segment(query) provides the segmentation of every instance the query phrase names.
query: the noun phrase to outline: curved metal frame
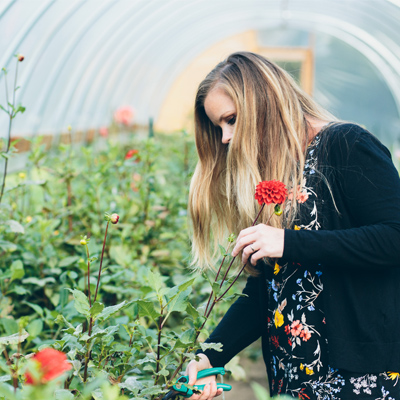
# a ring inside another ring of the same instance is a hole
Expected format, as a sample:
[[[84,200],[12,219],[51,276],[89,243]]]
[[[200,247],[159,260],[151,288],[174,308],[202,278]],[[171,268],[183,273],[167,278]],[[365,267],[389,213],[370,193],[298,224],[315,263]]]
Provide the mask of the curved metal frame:
[[[390,28],[386,28],[381,37],[387,36],[385,43],[369,33],[366,26],[368,20],[379,18],[380,28],[384,28],[382,3],[379,7],[372,3],[355,2],[347,5],[347,12],[357,11],[364,24],[358,25],[351,23],[350,18],[340,18],[340,7],[336,6],[328,16],[324,10],[328,2],[318,1],[310,12],[303,2],[292,2],[283,10],[280,3],[273,1],[250,0],[245,6],[243,2],[215,2],[199,0],[189,2],[163,1],[151,0],[141,4],[119,0],[115,2],[102,2],[67,42],[49,71],[47,80],[39,96],[36,109],[38,117],[33,130],[38,132],[43,125],[43,118],[49,114],[51,92],[56,89],[63,70],[80,40],[108,10],[125,7],[123,14],[116,15],[86,53],[78,59],[66,90],[57,106],[57,113],[45,122],[55,126],[56,131],[62,129],[65,123],[73,123],[76,128],[84,128],[108,121],[110,104],[135,103],[140,101],[144,119],[151,115],[156,116],[169,89],[177,77],[193,58],[215,42],[246,29],[258,29],[285,24],[292,27],[323,32],[336,37],[358,50],[377,68],[391,91],[400,116],[400,47],[391,37]],[[29,82],[34,78],[37,61],[43,57],[50,43],[55,37],[80,9],[84,3],[79,1],[68,5],[63,14],[49,29],[45,36],[39,40],[30,61],[22,74],[21,89],[16,95],[19,100],[29,89]],[[7,48],[0,64],[7,66],[14,54],[37,23],[51,8],[56,0],[42,0],[41,6],[37,7]],[[10,0],[0,12],[0,20],[5,17],[17,0]],[[400,9],[396,8],[395,0],[387,0],[388,7],[400,16]],[[144,81],[142,77],[154,66],[154,74]],[[204,20],[207,20],[207,35],[204,31]]]

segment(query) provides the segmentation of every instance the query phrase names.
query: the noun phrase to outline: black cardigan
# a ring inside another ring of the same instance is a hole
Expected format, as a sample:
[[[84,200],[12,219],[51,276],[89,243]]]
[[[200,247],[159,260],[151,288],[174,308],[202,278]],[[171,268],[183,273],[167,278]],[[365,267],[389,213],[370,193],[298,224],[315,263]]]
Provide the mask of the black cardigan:
[[[324,303],[328,336],[329,362],[331,367],[359,373],[378,373],[386,371],[400,371],[400,182],[399,175],[391,160],[390,152],[372,134],[355,124],[334,124],[321,133],[321,142],[318,148],[318,168],[329,183],[332,194],[323,179],[319,179],[318,196],[322,201],[323,230],[285,230],[284,251],[280,264],[288,262],[320,264],[323,269]],[[205,351],[213,366],[223,366],[236,354],[261,336],[264,359],[269,370],[269,355],[267,321],[268,298],[265,277],[265,268],[272,268],[264,265],[258,277],[249,276],[244,292],[248,297],[240,297],[230,308],[207,342],[223,343],[223,352]]]

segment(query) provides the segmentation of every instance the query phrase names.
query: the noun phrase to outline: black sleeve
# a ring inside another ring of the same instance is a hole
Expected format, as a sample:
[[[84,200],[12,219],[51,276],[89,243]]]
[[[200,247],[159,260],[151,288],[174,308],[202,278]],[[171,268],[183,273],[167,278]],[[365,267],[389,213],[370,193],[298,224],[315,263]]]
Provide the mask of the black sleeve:
[[[321,230],[317,231],[301,230],[285,230],[284,249],[283,260],[303,263],[322,263],[328,266],[362,268],[400,267],[400,183],[399,174],[392,162],[390,153],[373,135],[361,128],[353,125],[345,135],[343,129],[329,140],[328,157],[327,162],[332,166],[334,180],[331,181],[334,196],[341,214],[337,214],[338,226],[346,226],[346,229]]]
[[[260,277],[249,276],[243,292],[247,296],[238,298],[232,305],[216,328],[209,337],[206,342],[215,343],[222,343],[223,347],[223,352],[218,352],[211,350],[207,350],[203,353],[207,355],[213,367],[222,367],[243,349],[258,339],[261,335],[262,327],[262,323],[267,323],[260,318],[261,313],[259,291],[259,281]]]

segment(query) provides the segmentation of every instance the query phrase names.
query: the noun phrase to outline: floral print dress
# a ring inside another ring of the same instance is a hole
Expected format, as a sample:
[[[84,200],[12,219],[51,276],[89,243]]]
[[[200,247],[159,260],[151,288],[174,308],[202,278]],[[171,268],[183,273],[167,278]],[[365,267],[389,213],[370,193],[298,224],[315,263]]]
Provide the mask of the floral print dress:
[[[368,399],[391,400],[400,399],[399,372],[383,372],[379,374],[359,374],[330,368],[328,358],[328,347],[323,302],[323,267],[319,265],[302,265],[294,263],[288,263],[282,266],[276,264],[274,270],[270,270],[267,278],[269,301],[268,320],[271,372],[271,395],[285,394],[302,399],[333,400],[337,399],[346,400],[350,399],[361,400]],[[296,199],[299,204],[299,219],[294,229],[318,230],[322,228],[318,212],[319,205],[322,200],[313,188],[315,182],[318,148],[321,136],[316,136],[308,148],[302,185]]]

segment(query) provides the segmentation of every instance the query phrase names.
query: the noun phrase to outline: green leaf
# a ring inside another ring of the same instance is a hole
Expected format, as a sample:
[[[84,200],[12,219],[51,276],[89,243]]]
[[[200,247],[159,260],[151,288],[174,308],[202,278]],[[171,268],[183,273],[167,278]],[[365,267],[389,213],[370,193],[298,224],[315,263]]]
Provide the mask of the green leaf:
[[[14,243],[2,240],[0,240],[0,248],[4,251],[8,252],[12,252],[16,250],[17,248],[17,247]]]
[[[10,386],[3,383],[0,383],[0,395],[3,395],[5,399],[10,400],[18,400],[18,398],[14,395],[13,390]]]
[[[160,316],[160,314],[156,311],[153,303],[149,301],[142,300],[138,300],[137,303],[139,307],[139,317],[149,317],[156,322]]]
[[[196,278],[192,278],[170,289],[169,290],[166,295],[169,300],[170,300],[181,292],[185,291],[187,288],[192,287],[193,284]]]
[[[219,248],[221,256],[224,257],[227,255],[226,249],[221,245],[219,245]]]
[[[49,277],[41,279],[39,279],[35,277],[30,277],[22,280],[22,283],[26,284],[28,283],[36,285],[43,288],[44,287],[49,283],[56,283],[55,279],[53,277]]]
[[[22,302],[25,304],[26,304],[35,310],[36,313],[43,318],[44,315],[42,307],[39,306],[39,305],[31,303],[27,301]]]
[[[160,370],[156,375],[160,375],[166,377],[169,375],[169,371],[168,370],[164,368],[165,369]]]
[[[21,260],[15,260],[11,265],[10,270],[11,268],[11,281],[18,280],[20,280],[25,274],[24,268],[23,264]]]
[[[22,233],[22,235],[25,231],[23,226],[18,222],[14,220],[9,220],[5,222],[6,226],[7,224],[9,229],[11,232],[18,233]]]
[[[200,348],[201,346],[202,351],[207,351],[205,350],[211,349],[218,352],[222,352],[223,351],[222,347],[224,346],[220,343],[200,343]]]
[[[25,340],[29,335],[29,333],[24,330],[23,329],[21,333],[16,333],[12,335],[4,337],[0,337],[0,344],[7,345],[13,345],[24,342]]]
[[[90,310],[90,308],[88,299],[86,295],[82,292],[76,289],[68,289],[73,295],[75,301],[74,304],[75,308],[79,313],[83,314],[88,317],[90,316],[89,308]]]
[[[186,310],[189,299],[189,295],[192,291],[192,288],[189,288],[184,291],[180,293],[171,300],[168,305],[168,312],[170,313],[176,311],[181,311],[181,312]]]
[[[149,270],[147,275],[147,279],[149,283],[150,287],[154,288],[154,289],[158,295],[162,287],[162,281],[160,273],[156,271],[154,272],[153,272],[150,270]]]
[[[67,328],[72,329],[72,332],[75,331],[75,327],[68,321],[66,319],[62,314],[60,314],[55,318],[55,322],[60,325],[64,324]]]
[[[196,335],[195,329],[191,328],[182,333],[179,337],[179,338],[182,343],[189,344],[193,343],[195,341]]]
[[[43,328],[43,321],[40,319],[36,319],[31,322],[30,322],[26,328],[26,329],[31,337],[34,338],[38,336],[42,332]]]
[[[93,317],[97,316],[99,314],[103,311],[104,307],[104,304],[96,301],[92,306],[90,309],[90,315]]]
[[[73,394],[68,390],[64,389],[59,389],[55,391],[55,400],[72,400],[75,398]]]
[[[79,260],[79,257],[77,256],[70,256],[61,260],[61,261],[58,266],[61,268],[62,267],[66,267],[71,265],[75,263]]]
[[[218,282],[214,282],[212,285],[212,290],[214,294],[214,296],[218,297],[219,293],[220,295],[221,290],[220,286]]]
[[[19,329],[18,323],[14,320],[16,319],[8,318],[2,318],[1,321],[4,328],[6,332],[6,334],[11,335],[15,333],[18,333]]]
[[[157,395],[161,393],[162,393],[162,389],[160,385],[156,385],[145,389],[140,392],[141,395],[145,395],[149,396],[153,395]]]
[[[104,322],[105,321],[115,314],[120,310],[127,306],[128,306],[133,303],[124,301],[123,302],[116,305],[104,308],[101,313],[96,318]]]
[[[186,310],[187,314],[191,316],[194,319],[198,318],[200,315],[200,313],[193,307],[191,303],[188,303],[187,306]]]

